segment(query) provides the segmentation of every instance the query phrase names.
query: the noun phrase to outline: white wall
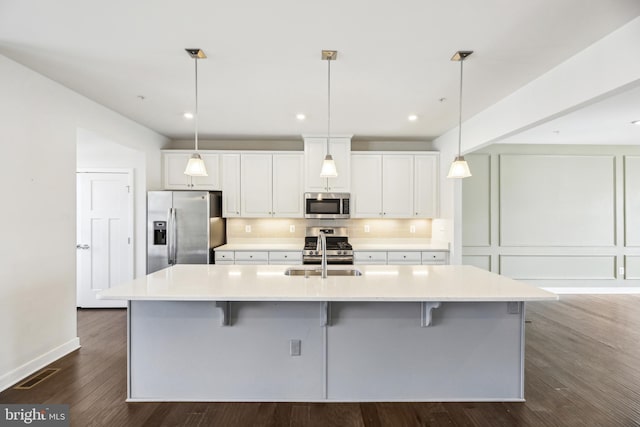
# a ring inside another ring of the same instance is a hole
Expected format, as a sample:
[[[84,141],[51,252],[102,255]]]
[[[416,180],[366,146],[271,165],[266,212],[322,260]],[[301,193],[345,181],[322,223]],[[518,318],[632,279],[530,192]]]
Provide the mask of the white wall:
[[[596,146],[494,145],[466,156],[474,175],[463,182],[463,206],[462,253],[464,262],[521,280],[563,292],[615,292],[640,290],[639,270],[640,264],[640,183],[640,146]]]
[[[3,184],[3,202],[0,214],[2,237],[0,248],[0,361],[0,390],[77,347],[76,318],[76,251],[75,247],[76,219],[75,182],[77,129],[83,128],[130,147],[145,151],[148,163],[160,164],[160,147],[166,143],[165,138],[0,55],[0,180]],[[158,189],[160,183],[159,167],[155,170],[146,169],[147,186]]]

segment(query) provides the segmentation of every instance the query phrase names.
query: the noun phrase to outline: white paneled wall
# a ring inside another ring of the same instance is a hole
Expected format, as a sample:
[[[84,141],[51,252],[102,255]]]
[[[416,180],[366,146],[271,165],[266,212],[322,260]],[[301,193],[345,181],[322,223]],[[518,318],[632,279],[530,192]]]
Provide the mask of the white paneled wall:
[[[474,176],[463,181],[462,202],[462,258],[464,263],[547,287],[604,292],[640,288],[640,147],[608,146],[495,145],[466,156]]]

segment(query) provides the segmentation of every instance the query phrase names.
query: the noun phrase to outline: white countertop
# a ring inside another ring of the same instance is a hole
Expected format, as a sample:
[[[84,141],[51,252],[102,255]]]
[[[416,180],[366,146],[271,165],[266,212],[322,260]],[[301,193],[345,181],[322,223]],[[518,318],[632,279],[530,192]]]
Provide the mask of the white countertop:
[[[436,241],[432,241],[429,239],[402,239],[398,238],[384,239],[367,238],[363,239],[349,239],[349,242],[352,246],[354,251],[449,251],[449,246],[447,242]]]
[[[231,242],[215,248],[216,251],[297,251],[302,252],[304,245],[304,239],[301,239],[294,242],[282,242],[278,240],[270,242],[254,242],[256,241],[248,242]]]
[[[318,276],[285,276],[284,272],[289,266],[246,265],[176,265],[116,287],[98,293],[99,299],[189,301],[199,300],[216,301],[454,301],[465,302],[488,301],[523,301],[556,300],[556,295],[536,287],[470,266],[449,265],[443,266],[356,266],[364,274],[358,277],[350,276],[333,276],[323,279]],[[330,269],[350,269],[354,266],[331,266]],[[294,266],[293,268],[316,269],[309,266]]]
[[[429,239],[390,239],[362,238],[360,239],[348,239],[354,251],[449,251],[449,246],[447,242],[432,241]],[[217,251],[302,251],[304,247],[304,239],[268,239],[238,239],[221,246],[214,249]]]

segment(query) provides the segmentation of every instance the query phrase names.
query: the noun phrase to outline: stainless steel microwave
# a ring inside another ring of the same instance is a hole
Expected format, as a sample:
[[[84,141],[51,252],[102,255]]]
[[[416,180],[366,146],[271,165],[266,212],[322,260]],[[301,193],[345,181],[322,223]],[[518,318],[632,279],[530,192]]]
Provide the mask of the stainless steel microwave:
[[[350,216],[350,193],[304,193],[305,203],[305,218],[316,219],[348,219]]]

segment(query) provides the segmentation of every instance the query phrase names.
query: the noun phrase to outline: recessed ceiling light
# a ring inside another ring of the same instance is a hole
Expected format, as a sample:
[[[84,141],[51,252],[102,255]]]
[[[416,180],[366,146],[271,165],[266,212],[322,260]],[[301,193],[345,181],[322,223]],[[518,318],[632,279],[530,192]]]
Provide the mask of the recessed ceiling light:
[[[632,121],[631,124],[640,126],[640,120],[634,120],[636,121]]]
[[[417,115],[413,114],[408,116],[408,120],[414,122],[412,121],[417,121],[418,117]]]
[[[306,119],[306,115],[302,113],[298,113],[297,115],[296,113],[296,119],[301,121]]]
[[[194,117],[193,113],[189,112],[185,112],[183,115],[183,116],[185,119],[189,119],[190,120],[194,118]]]

